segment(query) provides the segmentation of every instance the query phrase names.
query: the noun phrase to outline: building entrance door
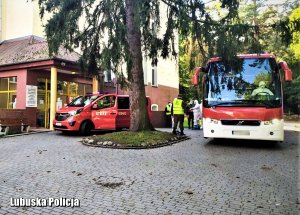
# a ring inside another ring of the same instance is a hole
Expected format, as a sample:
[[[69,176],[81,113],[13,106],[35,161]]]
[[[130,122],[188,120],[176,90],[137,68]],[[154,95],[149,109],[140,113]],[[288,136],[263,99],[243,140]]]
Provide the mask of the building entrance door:
[[[37,127],[39,127],[50,128],[50,124],[49,120],[50,116],[50,81],[47,79],[38,79],[38,95],[37,114],[37,123],[36,121]]]

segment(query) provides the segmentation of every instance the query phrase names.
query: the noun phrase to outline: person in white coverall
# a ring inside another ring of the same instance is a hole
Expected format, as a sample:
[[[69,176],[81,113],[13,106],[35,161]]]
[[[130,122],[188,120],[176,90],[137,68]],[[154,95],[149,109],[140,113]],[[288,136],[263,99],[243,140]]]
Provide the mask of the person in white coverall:
[[[199,119],[200,119],[202,114],[201,111],[201,105],[199,104],[197,100],[194,101],[195,106],[192,108],[190,109],[193,110],[194,116],[194,129],[198,129],[200,128],[199,125]]]

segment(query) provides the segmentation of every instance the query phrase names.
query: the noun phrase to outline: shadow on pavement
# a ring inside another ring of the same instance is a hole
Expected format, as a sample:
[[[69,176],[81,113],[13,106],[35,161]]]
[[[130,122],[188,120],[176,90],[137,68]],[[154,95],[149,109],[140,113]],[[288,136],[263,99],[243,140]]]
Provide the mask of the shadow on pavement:
[[[109,133],[115,132],[117,131],[103,130],[99,130],[95,131],[92,131],[90,135],[85,135],[87,136],[82,135],[78,132],[66,131],[60,132],[62,131],[57,131],[57,135],[63,136],[67,136],[82,137],[87,137],[95,135],[101,135]]]
[[[284,134],[284,140],[283,142],[275,141],[252,140],[234,139],[208,139],[205,146],[208,147],[214,147],[218,146],[229,147],[237,147],[235,148],[242,147],[246,148],[263,149],[276,150],[280,150],[291,147],[295,147],[298,148],[299,146],[299,141],[300,133],[295,131],[285,131]]]
[[[235,147],[239,148],[241,147],[248,148],[261,149],[280,150],[284,147],[283,146],[284,143],[272,141],[251,140],[236,139],[212,139],[208,141],[205,147],[223,146],[224,147]]]

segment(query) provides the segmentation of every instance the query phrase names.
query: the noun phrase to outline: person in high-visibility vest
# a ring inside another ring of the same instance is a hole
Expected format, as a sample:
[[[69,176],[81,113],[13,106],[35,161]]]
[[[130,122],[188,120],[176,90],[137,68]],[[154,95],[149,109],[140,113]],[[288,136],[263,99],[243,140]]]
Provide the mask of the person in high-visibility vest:
[[[180,134],[181,135],[186,135],[183,133],[184,127],[183,129],[184,116],[184,112],[186,105],[182,99],[181,95],[179,94],[177,98],[175,98],[172,104],[171,113],[173,115],[174,119],[173,131],[171,132],[174,134],[176,134],[176,129],[179,122]]]
[[[171,111],[172,103],[170,102],[169,101],[165,108],[166,122],[167,126],[170,127],[172,126]]]

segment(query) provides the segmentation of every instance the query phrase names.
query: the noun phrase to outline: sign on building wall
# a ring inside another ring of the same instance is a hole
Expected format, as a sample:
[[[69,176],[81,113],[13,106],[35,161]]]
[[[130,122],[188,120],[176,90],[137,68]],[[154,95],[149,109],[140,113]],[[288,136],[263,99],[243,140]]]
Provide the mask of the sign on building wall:
[[[26,85],[26,107],[37,107],[37,86],[30,85]]]

